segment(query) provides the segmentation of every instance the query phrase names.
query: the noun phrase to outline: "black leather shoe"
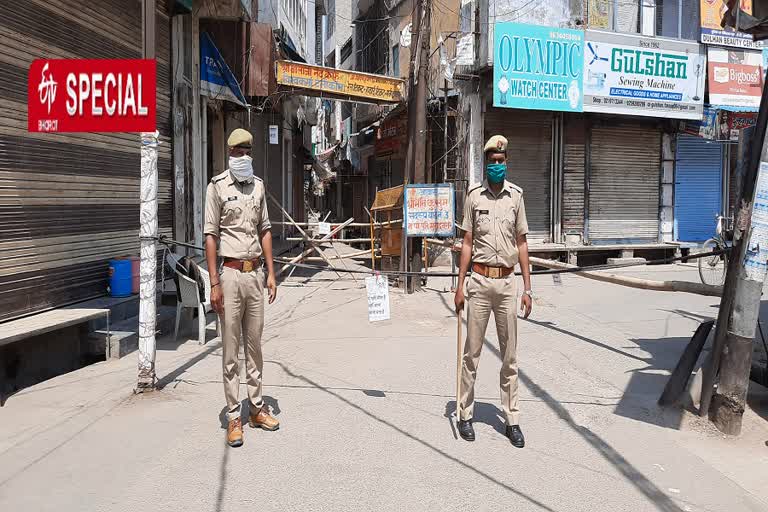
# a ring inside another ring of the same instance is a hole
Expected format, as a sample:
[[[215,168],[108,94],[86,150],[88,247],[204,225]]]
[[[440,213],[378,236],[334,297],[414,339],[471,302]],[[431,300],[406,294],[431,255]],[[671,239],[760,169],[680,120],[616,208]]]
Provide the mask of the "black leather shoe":
[[[460,435],[464,440],[469,441],[475,441],[475,434],[473,426],[471,420],[460,420],[458,423],[458,430]]]
[[[511,426],[506,426],[506,435],[514,446],[518,448],[523,448],[525,445],[525,438],[518,424]]]

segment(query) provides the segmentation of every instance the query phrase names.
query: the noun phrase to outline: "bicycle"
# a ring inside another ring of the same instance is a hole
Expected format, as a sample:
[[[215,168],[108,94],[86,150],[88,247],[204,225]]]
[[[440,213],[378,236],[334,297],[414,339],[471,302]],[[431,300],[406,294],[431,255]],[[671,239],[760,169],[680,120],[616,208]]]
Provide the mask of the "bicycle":
[[[726,225],[726,223],[732,221],[732,217],[725,217],[721,215],[716,215],[717,222],[716,233],[715,237],[708,239],[702,246],[705,252],[721,252],[720,254],[704,257],[698,259],[698,265],[699,273],[702,283],[710,285],[719,286],[724,285],[728,262],[728,252],[723,252],[729,248],[733,233]]]

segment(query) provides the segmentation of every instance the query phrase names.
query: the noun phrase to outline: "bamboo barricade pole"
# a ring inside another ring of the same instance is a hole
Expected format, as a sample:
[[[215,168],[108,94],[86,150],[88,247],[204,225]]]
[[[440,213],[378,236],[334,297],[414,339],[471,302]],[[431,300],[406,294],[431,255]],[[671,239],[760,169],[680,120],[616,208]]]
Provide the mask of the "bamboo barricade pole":
[[[584,271],[573,272],[573,275],[595,280],[628,287],[653,291],[662,291],[686,293],[718,297],[722,295],[722,287],[708,285],[701,283],[682,281],[657,281],[600,272],[584,270]],[[557,261],[544,259],[530,256],[528,261],[533,265],[551,269],[571,269],[578,268],[577,266]],[[444,240],[428,239],[428,243],[450,247],[450,241]]]
[[[613,274],[584,271],[579,272],[574,272],[574,275],[604,282],[635,288],[654,291],[661,291],[691,293],[708,296],[721,296],[722,292],[722,286],[713,286],[700,283],[680,281],[656,281],[632,277]],[[551,269],[564,269],[577,268],[576,266],[556,261],[543,259],[535,257],[529,257],[529,261],[533,265]]]
[[[375,250],[374,231],[374,227],[373,220],[371,217],[370,222],[370,244],[371,252],[371,266],[372,270],[376,270],[375,261]],[[367,212],[367,207],[366,210]]]
[[[283,265],[283,267],[277,272],[277,276],[282,275],[289,267],[290,269],[292,263],[296,263],[304,260],[308,255],[317,250],[319,251],[317,247],[314,246],[309,248],[304,251],[299,255],[291,259],[288,264]],[[320,239],[315,241],[320,242],[330,240],[334,235],[343,229],[349,224],[353,222],[354,218],[350,218],[344,223],[338,226],[334,229],[327,235]]]

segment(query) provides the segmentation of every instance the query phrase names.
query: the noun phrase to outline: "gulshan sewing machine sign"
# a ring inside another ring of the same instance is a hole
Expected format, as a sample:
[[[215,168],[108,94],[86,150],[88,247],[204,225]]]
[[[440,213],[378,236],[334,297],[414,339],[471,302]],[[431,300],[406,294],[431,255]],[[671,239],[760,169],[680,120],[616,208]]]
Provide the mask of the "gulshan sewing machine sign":
[[[62,59],[54,60],[38,59],[31,64],[28,77],[28,131],[33,132],[153,132],[156,128],[156,64],[155,60],[133,59]]]

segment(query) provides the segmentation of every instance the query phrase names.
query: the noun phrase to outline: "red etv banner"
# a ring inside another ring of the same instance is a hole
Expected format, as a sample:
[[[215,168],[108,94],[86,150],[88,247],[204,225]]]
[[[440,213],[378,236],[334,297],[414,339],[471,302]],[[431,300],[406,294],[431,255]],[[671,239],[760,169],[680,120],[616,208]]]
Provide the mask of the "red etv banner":
[[[31,64],[28,77],[28,131],[33,132],[154,132],[156,128],[156,64],[155,60],[129,59],[64,59],[54,60],[38,59]]]

